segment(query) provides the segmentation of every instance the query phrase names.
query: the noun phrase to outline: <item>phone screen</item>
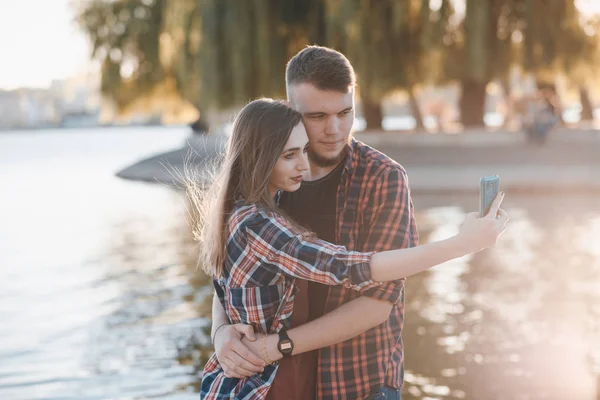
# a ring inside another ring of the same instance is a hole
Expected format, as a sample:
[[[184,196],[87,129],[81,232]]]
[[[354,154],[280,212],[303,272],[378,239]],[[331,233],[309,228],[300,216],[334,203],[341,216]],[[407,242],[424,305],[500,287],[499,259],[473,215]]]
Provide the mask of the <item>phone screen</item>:
[[[491,205],[493,201],[497,195],[499,191],[499,179],[498,175],[494,175],[481,178],[480,183],[480,216],[485,216],[489,211]]]

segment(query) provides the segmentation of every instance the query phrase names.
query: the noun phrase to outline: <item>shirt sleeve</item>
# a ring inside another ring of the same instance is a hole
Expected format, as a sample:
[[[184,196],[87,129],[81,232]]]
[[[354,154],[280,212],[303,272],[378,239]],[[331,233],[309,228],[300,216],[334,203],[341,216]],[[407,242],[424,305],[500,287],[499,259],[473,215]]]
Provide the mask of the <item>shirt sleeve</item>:
[[[363,248],[379,252],[388,250],[413,247],[418,245],[418,233],[414,216],[414,210],[409,187],[408,179],[406,173],[402,167],[385,170],[378,178],[373,188],[370,198],[370,206],[365,212],[364,219],[367,223],[367,234]],[[402,301],[404,294],[404,286],[405,278],[394,281],[386,282],[379,286],[368,288],[360,293],[363,295],[397,304]]]
[[[348,251],[345,247],[335,245],[315,238],[311,238],[294,227],[282,217],[261,212],[246,224],[246,233],[249,247],[253,253],[267,268],[271,267],[290,277],[303,279],[329,285],[342,285],[352,289],[360,291],[380,284],[371,280],[370,262],[374,252],[367,253]]]

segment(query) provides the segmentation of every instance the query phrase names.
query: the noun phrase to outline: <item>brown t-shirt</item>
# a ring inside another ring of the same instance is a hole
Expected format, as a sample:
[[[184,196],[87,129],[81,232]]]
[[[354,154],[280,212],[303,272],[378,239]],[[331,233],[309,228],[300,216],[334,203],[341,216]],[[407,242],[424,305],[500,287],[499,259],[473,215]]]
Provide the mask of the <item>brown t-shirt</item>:
[[[314,399],[316,396],[316,388],[318,355],[317,350],[285,358],[280,360],[278,370],[273,383],[267,395],[267,400],[301,400]],[[308,281],[298,279],[295,281],[298,289],[294,296],[294,307],[292,317],[292,328],[301,325],[309,321],[309,312]]]

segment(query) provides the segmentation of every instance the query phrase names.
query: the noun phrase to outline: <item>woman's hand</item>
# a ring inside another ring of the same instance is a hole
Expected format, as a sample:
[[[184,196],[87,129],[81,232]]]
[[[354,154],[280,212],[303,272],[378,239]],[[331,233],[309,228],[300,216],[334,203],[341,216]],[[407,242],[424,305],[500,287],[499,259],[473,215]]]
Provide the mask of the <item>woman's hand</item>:
[[[500,235],[505,231],[508,220],[508,214],[500,206],[504,197],[504,192],[500,192],[496,197],[493,202],[487,215],[483,217],[479,217],[478,213],[471,213],[467,214],[466,218],[456,237],[460,240],[461,244],[468,253],[474,253],[495,245]]]
[[[258,343],[252,326],[242,324],[226,325],[219,329],[214,339],[214,345],[218,360],[223,370],[226,377],[241,378],[248,377],[258,373],[262,372],[265,364],[259,355],[260,351],[253,351],[245,344],[252,343]]]

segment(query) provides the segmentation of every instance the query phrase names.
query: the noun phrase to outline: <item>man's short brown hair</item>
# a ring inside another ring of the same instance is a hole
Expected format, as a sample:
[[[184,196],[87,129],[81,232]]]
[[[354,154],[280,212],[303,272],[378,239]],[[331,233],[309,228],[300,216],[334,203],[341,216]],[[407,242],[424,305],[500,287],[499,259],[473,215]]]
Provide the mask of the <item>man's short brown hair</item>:
[[[331,90],[343,93],[347,93],[354,88],[356,81],[356,76],[353,68],[348,59],[341,53],[330,48],[312,45],[314,46],[308,46],[295,55],[288,63],[286,69],[286,86],[288,93],[291,86],[303,83],[309,83],[321,90]]]

